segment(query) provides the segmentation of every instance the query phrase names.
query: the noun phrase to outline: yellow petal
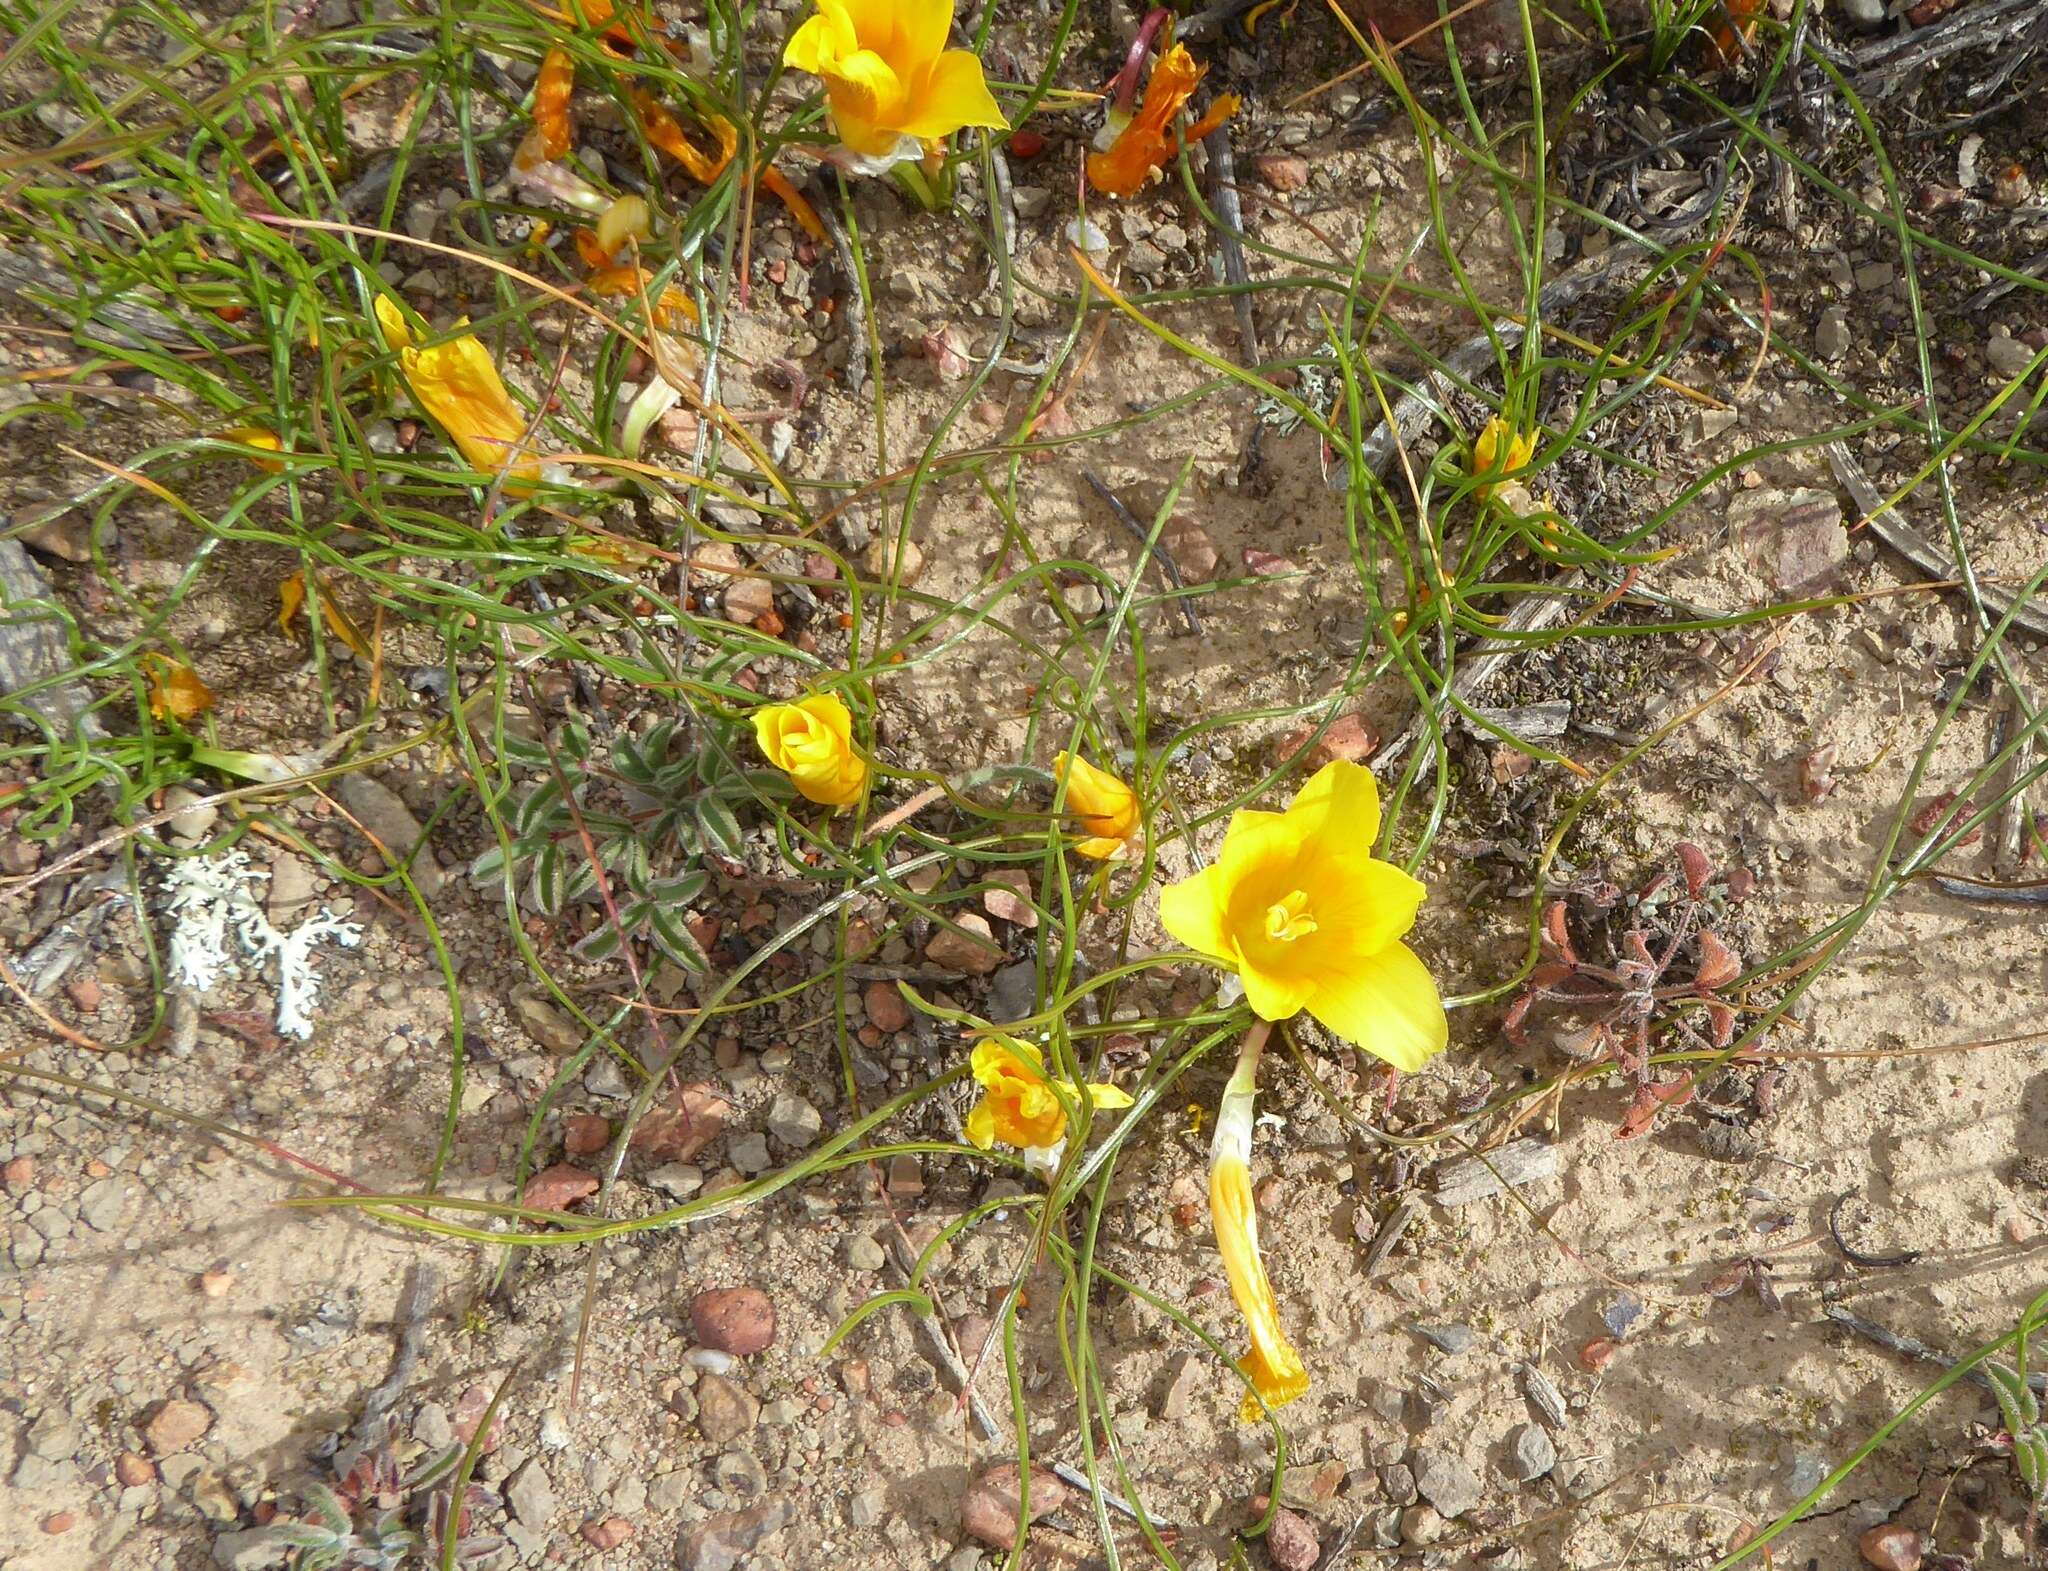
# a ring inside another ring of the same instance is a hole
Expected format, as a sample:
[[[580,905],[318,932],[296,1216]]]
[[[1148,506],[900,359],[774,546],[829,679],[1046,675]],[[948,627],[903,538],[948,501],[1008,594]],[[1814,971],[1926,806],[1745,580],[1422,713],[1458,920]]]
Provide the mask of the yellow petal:
[[[983,1039],[976,1044],[971,1055],[971,1068],[976,1080],[985,1087],[999,1083],[1006,1072],[1022,1068],[1024,1072],[1042,1073],[1043,1058],[1039,1051],[1031,1045],[1006,1036],[996,1036]]]
[[[891,13],[898,47],[907,61],[928,62],[940,58],[950,35],[953,18],[953,0],[871,0],[879,9]]]
[[[1362,847],[1370,847],[1378,837],[1381,821],[1380,801],[1376,781],[1371,770],[1354,762],[1336,760],[1322,767],[1297,793],[1288,810],[1290,816],[1299,813],[1340,826],[1346,839]]]
[[[970,1143],[980,1150],[990,1150],[995,1142],[995,1122],[993,1109],[989,1097],[983,1096],[970,1111],[965,1122],[965,1132]]]
[[[1404,944],[1396,942],[1353,967],[1337,970],[1322,978],[1304,1006],[1333,1033],[1404,1072],[1415,1072],[1447,1045],[1447,1020],[1435,981],[1422,961]]]
[[[1397,867],[1370,857],[1339,853],[1305,859],[1301,867],[1309,906],[1319,927],[1310,942],[1319,960],[1327,945],[1338,967],[1374,955],[1410,931],[1427,893],[1425,885]]]
[[[415,340],[403,310],[387,295],[379,294],[374,297],[373,308],[387,345],[394,350],[410,346]]]
[[[1235,967],[1238,953],[1225,924],[1225,889],[1220,868],[1214,865],[1166,887],[1160,894],[1159,916],[1165,931],[1182,944],[1225,965]]]
[[[964,127],[1007,128],[1007,120],[987,86],[981,60],[972,52],[957,49],[940,55],[919,93],[914,95],[911,111],[897,127],[902,133],[925,140],[941,139]]]
[[[1271,960],[1244,953],[1238,966],[1238,973],[1244,985],[1246,1000],[1260,1019],[1272,1021],[1286,1020],[1303,1008],[1318,986],[1318,979],[1310,973],[1307,965],[1290,952]]]
[[[1129,850],[1129,842],[1126,838],[1097,836],[1083,839],[1073,845],[1074,852],[1083,857],[1099,861],[1113,861],[1125,857]]]
[[[1134,1105],[1134,1098],[1114,1085],[1103,1083],[1088,1083],[1086,1087],[1090,1103],[1097,1109],[1122,1109]]]
[[[836,124],[842,116],[873,124],[895,136],[895,124],[905,105],[905,85],[887,60],[871,49],[861,49],[835,62],[827,75],[830,102]]]
[[[792,70],[822,75],[839,60],[860,48],[858,35],[845,5],[836,0],[820,0],[819,10],[792,34],[785,47],[783,62]]]

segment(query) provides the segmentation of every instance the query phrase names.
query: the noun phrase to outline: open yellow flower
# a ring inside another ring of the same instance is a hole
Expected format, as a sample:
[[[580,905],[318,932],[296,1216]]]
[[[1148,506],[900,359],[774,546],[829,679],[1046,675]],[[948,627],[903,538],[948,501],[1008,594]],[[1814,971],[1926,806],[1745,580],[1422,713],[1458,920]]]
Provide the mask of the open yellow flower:
[[[1471,473],[1476,476],[1511,473],[1527,467],[1535,451],[1536,439],[1534,432],[1524,434],[1515,432],[1502,417],[1494,416],[1483,427],[1473,446],[1471,457]],[[1489,499],[1508,481],[1498,480],[1476,487],[1481,500]]]
[[[1043,1151],[1058,1147],[1066,1136],[1066,1112],[1045,1071],[1043,1057],[1038,1048],[1005,1035],[984,1039],[974,1047],[970,1067],[984,1094],[966,1118],[966,1136],[978,1149],[987,1150],[998,1141],[1030,1151]],[[1095,1108],[1124,1108],[1132,1105],[1132,1097],[1111,1084],[1089,1083],[1085,1088],[1088,1100]],[[1078,1101],[1081,1089],[1064,1080],[1060,1084],[1070,1100]]]
[[[1127,197],[1135,194],[1177,152],[1181,142],[1170,130],[1177,115],[1198,87],[1206,71],[1181,44],[1174,44],[1156,58],[1137,113],[1118,123],[1114,110],[1109,127],[1114,139],[1106,149],[1087,155],[1086,170],[1090,183],[1106,196]],[[1186,141],[1198,141],[1234,115],[1241,103],[1235,94],[1221,94],[1188,133]]]
[[[1262,1023],[1248,1034],[1218,1110],[1211,1152],[1210,1185],[1212,1223],[1234,1301],[1248,1325],[1251,1346],[1239,1366],[1258,1394],[1246,1394],[1239,1412],[1244,1422],[1258,1422],[1263,1407],[1276,1408],[1303,1395],[1310,1385],[1306,1368],[1281,1327],[1278,1304],[1260,1256],[1255,1206],[1249,1170],[1257,1064],[1269,1028]]]
[[[398,352],[400,369],[416,403],[443,430],[473,467],[490,475],[508,469],[526,485],[539,474],[540,460],[524,446],[531,421],[513,400],[485,346],[470,333],[423,349],[415,346],[415,337],[398,305],[381,293],[375,300],[376,315],[388,344]],[[468,325],[465,317],[456,326]]]
[[[851,713],[837,695],[817,693],[792,703],[771,705],[754,712],[753,721],[758,746],[771,763],[788,774],[799,793],[807,799],[826,806],[843,807],[858,801],[866,782],[869,767],[853,746]]]
[[[986,84],[980,59],[971,51],[945,48],[952,24],[952,0],[819,0],[818,11],[789,38],[783,57],[786,66],[824,79],[833,128],[846,148],[859,159],[862,172],[874,173],[924,154],[924,144],[940,140],[967,126],[1003,129],[1007,123]]]
[[[1370,855],[1380,824],[1378,790],[1369,769],[1339,760],[1316,772],[1284,813],[1241,811],[1234,814],[1216,863],[1161,892],[1160,920],[1172,937],[1239,973],[1251,1009],[1264,1020],[1279,1021],[1304,1008],[1330,1030],[1405,1072],[1415,1070],[1447,1044],[1447,1021],[1435,983],[1419,958],[1400,940],[1411,928],[1427,890],[1409,874]]]
[[[1141,816],[1137,798],[1126,782],[1072,754],[1063,751],[1055,756],[1055,775],[1066,787],[1065,806],[1088,836],[1073,847],[1077,854],[1097,860],[1109,860],[1121,856],[1140,826]]]

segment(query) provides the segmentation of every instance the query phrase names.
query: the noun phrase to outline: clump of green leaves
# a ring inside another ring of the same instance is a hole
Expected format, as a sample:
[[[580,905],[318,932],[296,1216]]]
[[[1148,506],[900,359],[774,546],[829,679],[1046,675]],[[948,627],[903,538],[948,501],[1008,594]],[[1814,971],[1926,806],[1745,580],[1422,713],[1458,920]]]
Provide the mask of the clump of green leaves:
[[[642,942],[684,968],[702,972],[709,962],[686,926],[687,910],[707,884],[708,874],[696,863],[707,854],[738,858],[744,836],[738,813],[743,805],[789,792],[780,772],[742,766],[741,738],[732,727],[704,721],[692,746],[674,720],[662,720],[638,738],[615,736],[600,750],[588,727],[577,721],[563,726],[551,749],[523,739],[506,738],[507,759],[538,774],[505,816],[511,844],[489,848],[471,864],[471,877],[484,887],[502,887],[509,877],[527,908],[552,919],[574,903],[601,903],[599,868],[603,870],[619,920],[606,919],[574,946],[580,958],[603,961],[628,941]]]
[[[1995,1360],[1987,1360],[1983,1370],[1991,1383],[2011,1446],[2014,1464],[2027,1493],[2031,1515],[2038,1515],[2048,1491],[2048,1426],[2043,1423],[2040,1401],[2024,1375]]]
[[[400,1466],[388,1437],[356,1459],[335,1488],[316,1482],[305,1491],[309,1518],[278,1522],[270,1529],[278,1542],[290,1548],[293,1571],[396,1571],[427,1546],[428,1537],[445,1542],[453,1488],[436,1488],[452,1476],[463,1452],[452,1446],[409,1472]],[[455,1559],[458,1564],[472,1564],[496,1553],[504,1542],[494,1535],[468,1531],[472,1523],[498,1504],[493,1493],[472,1484],[465,1491],[456,1533]]]

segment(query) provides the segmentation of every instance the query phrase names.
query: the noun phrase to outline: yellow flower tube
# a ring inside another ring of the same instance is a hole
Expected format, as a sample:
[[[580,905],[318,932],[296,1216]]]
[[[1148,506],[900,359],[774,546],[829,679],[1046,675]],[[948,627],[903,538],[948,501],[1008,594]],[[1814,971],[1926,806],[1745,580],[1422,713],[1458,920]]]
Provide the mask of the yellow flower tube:
[[[1278,1303],[1260,1256],[1256,1214],[1249,1167],[1254,1119],[1257,1066],[1271,1025],[1262,1020],[1246,1035],[1238,1061],[1219,1104],[1211,1147],[1210,1188],[1212,1223],[1233,1299],[1250,1332],[1250,1347],[1238,1366],[1257,1393],[1245,1395],[1239,1416],[1247,1423],[1259,1422],[1265,1410],[1277,1408],[1306,1394],[1309,1384],[1308,1372],[1281,1325]]]

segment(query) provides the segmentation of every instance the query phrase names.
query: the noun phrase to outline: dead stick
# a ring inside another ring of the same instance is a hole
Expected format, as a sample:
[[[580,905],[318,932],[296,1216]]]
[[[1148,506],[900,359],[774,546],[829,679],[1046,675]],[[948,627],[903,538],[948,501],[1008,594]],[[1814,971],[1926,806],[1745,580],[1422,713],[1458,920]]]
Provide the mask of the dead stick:
[[[1945,1368],[1952,1368],[1957,1362],[1914,1338],[1895,1334],[1838,1304],[1828,1304],[1823,1311],[1828,1320],[1887,1349],[1920,1361],[1931,1362]],[[1981,1370],[1971,1369],[1962,1377],[1971,1383],[1995,1394],[1993,1383]],[[2048,1374],[2036,1372],[2028,1375],[2027,1382],[2035,1392],[2048,1392]]]

